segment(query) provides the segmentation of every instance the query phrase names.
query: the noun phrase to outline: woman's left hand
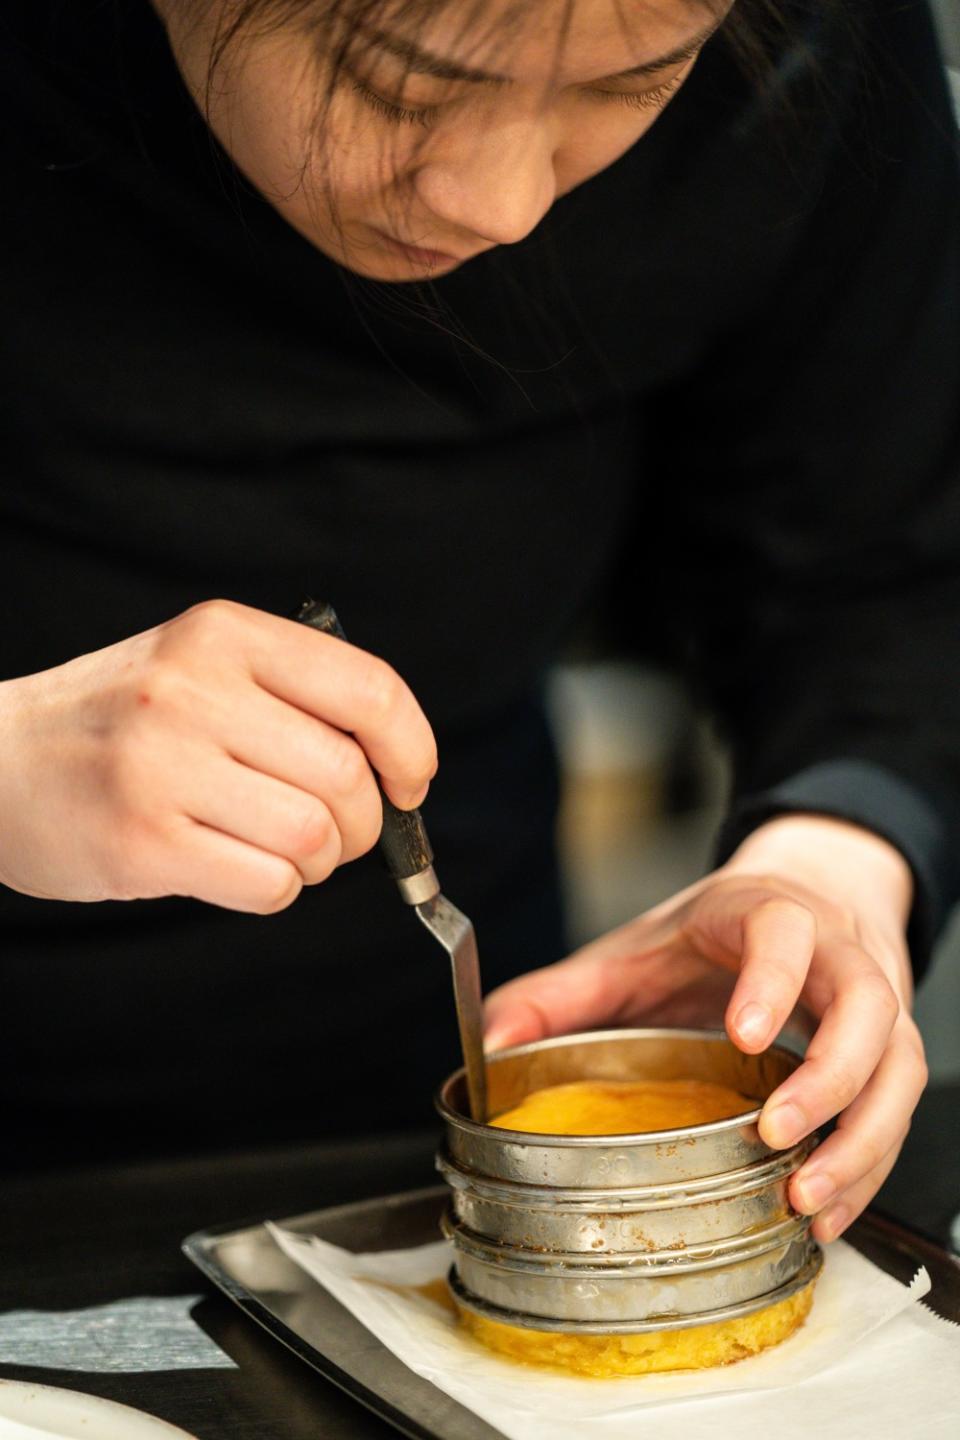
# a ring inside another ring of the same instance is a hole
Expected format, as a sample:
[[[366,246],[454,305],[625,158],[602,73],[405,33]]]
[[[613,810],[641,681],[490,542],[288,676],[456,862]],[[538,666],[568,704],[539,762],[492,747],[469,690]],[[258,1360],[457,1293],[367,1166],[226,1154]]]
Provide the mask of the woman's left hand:
[[[927,1077],[922,1041],[911,1016],[912,977],[904,933],[913,891],[911,872],[899,851],[872,833],[841,821],[806,815],[779,817],[753,832],[724,866],[687,890],[558,963],[521,977],[495,990],[487,1000],[487,1050],[573,1031],[639,1023],[704,1024],[723,1018],[730,1038],[743,1052],[758,1053],[772,1043],[799,1003],[816,1024],[803,1063],[765,1102],[759,1124],[762,1139],[776,1149],[787,1148],[836,1115],[837,1126],[792,1179],[788,1196],[795,1210],[817,1216],[812,1231],[820,1242],[835,1239],[868,1204],[894,1165]]]

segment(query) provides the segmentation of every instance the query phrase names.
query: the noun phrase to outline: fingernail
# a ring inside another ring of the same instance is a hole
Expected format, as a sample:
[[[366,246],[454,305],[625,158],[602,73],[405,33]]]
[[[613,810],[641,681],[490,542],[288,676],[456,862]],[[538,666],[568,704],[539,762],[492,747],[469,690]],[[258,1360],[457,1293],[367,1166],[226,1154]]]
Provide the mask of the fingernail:
[[[501,1030],[494,1029],[487,1033],[484,1037],[483,1043],[485,1052],[490,1053],[502,1049],[507,1048],[511,1042],[508,1032]]]
[[[801,1203],[802,1212],[811,1214],[821,1210],[834,1195],[837,1187],[829,1176],[821,1172],[800,1178],[796,1185]]]
[[[767,1036],[772,1026],[772,1013],[768,1007],[752,1000],[740,1010],[735,1021],[735,1028],[739,1036],[751,1045],[761,1043]]]
[[[838,1204],[819,1216],[817,1222],[817,1229],[819,1237],[825,1244],[833,1240],[845,1229],[851,1218],[848,1207],[842,1204]]]
[[[789,1147],[802,1137],[809,1128],[806,1117],[800,1108],[792,1102],[783,1102],[763,1114],[761,1127],[762,1138],[774,1148],[781,1149]]]

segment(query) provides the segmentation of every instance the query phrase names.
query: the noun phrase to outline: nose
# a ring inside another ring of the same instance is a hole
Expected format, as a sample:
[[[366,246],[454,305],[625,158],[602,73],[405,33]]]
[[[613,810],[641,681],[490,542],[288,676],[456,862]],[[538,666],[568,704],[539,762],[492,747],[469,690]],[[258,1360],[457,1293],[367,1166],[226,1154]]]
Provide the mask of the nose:
[[[441,152],[425,155],[412,180],[420,203],[445,225],[497,244],[514,244],[528,235],[545,215],[556,197],[553,144],[546,125],[519,121],[510,125],[490,127],[482,132],[476,130],[450,139]]]

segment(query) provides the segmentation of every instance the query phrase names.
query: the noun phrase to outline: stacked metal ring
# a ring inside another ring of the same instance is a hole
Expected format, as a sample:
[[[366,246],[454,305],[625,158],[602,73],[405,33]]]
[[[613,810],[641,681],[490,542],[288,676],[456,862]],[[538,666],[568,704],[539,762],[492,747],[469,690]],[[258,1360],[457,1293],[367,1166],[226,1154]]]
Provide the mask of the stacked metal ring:
[[[460,1304],[485,1316],[522,1327],[577,1333],[624,1333],[683,1328],[750,1313],[783,1300],[813,1280],[823,1260],[809,1234],[809,1218],[793,1213],[786,1198],[789,1179],[817,1141],[815,1135],[787,1152],[772,1152],[760,1139],[756,1126],[762,1103],[799,1063],[797,1055],[776,1046],[759,1056],[745,1056],[720,1032],[653,1029],[612,1031],[548,1040],[502,1052],[488,1061],[491,1115],[502,1114],[536,1090],[574,1080],[699,1079],[728,1086],[757,1100],[756,1108],[729,1119],[675,1130],[616,1136],[557,1136],[517,1132],[474,1123],[468,1118],[463,1071],[456,1072],[442,1087],[437,1104],[446,1129],[446,1147],[436,1161],[451,1190],[451,1205],[443,1227],[455,1247],[451,1284]]]

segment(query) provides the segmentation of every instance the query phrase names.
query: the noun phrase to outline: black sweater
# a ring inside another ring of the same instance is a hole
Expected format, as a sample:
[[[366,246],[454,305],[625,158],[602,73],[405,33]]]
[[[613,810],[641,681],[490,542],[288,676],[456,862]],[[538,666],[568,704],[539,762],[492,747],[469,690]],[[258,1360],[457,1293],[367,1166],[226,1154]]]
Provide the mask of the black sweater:
[[[960,886],[960,697],[955,672],[960,604],[960,191],[955,133],[928,12],[909,0],[861,0],[859,41],[795,7],[803,44],[784,48],[773,101],[760,100],[716,37],[654,129],[625,157],[556,205],[527,242],[482,257],[430,287],[392,287],[349,277],[302,239],[235,175],[188,99],[148,0],[7,0],[0,23],[0,146],[3,158],[0,535],[4,608],[0,676],[30,673],[115,641],[217,594],[284,614],[306,593],[333,598],[353,639],[390,659],[413,686],[438,732],[442,768],[426,808],[445,891],[477,920],[487,985],[563,953],[551,835],[557,785],[540,702],[541,677],[580,614],[612,587],[622,632],[639,649],[665,640],[683,657],[733,750],[733,794],[722,854],[766,815],[797,808],[849,816],[889,836],[910,859],[919,885],[911,932],[919,965]],[[230,914],[182,900],[79,907],[0,894],[4,1015],[0,1094],[26,1127],[66,1117],[88,1150],[92,1114],[113,1150],[131,1125],[198,1142],[423,1119],[431,1087],[456,1057],[447,975],[442,957],[367,857],[269,920]]]

